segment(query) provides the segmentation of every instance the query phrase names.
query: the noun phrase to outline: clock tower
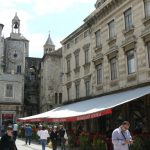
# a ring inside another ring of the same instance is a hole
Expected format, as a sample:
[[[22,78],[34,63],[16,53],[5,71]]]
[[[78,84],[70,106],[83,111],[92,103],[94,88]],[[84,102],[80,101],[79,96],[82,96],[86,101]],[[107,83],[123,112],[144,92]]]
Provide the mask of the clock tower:
[[[17,74],[24,74],[25,70],[25,57],[28,57],[29,46],[29,42],[20,32],[20,20],[17,15],[17,12],[12,20],[12,30],[10,36],[11,37],[6,38],[5,41],[5,62],[6,66],[5,67],[5,71],[6,73]]]

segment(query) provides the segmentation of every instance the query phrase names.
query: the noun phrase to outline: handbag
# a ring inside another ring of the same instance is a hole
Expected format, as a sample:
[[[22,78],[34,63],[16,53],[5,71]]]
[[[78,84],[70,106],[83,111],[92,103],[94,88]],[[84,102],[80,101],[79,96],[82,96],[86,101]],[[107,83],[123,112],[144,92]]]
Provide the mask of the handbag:
[[[66,131],[65,130],[64,139],[67,140],[68,138]]]
[[[52,143],[53,142],[49,141],[48,146],[51,150],[52,147]]]

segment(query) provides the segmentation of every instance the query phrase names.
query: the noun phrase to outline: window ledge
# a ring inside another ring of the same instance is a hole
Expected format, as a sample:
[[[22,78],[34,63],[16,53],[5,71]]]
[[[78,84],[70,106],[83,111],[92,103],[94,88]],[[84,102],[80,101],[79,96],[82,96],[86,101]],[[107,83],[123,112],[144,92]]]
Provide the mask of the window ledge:
[[[76,73],[80,71],[80,66],[79,66],[75,68],[74,71]]]
[[[117,37],[118,36],[114,36],[110,38],[107,40],[107,41],[109,45],[111,45],[115,43],[116,43]]]
[[[86,63],[82,66],[85,68],[90,66],[90,62]]]
[[[110,83],[111,86],[115,86],[118,85],[119,81],[118,79],[113,79],[115,80],[111,80]]]
[[[100,45],[95,47],[94,50],[96,52],[103,50],[102,49],[102,44],[100,44]]]
[[[135,80],[136,80],[136,73],[131,73],[133,74],[129,74],[127,77],[127,81],[129,82]]]
[[[125,29],[124,28],[123,33],[125,36],[129,34],[133,34],[135,26],[134,28],[134,25],[133,25],[128,29],[127,30]]]
[[[144,18],[143,17],[142,21],[145,26],[148,26],[146,25],[150,24],[150,16],[148,16]]]
[[[103,88],[103,84],[101,83],[102,84],[97,84],[96,89],[97,90],[102,90]]]

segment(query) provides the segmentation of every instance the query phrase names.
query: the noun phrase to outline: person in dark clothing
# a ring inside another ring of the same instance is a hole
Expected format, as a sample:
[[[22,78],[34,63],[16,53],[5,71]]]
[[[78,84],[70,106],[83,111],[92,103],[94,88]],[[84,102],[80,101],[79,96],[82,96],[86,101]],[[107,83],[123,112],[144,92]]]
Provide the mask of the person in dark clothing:
[[[50,134],[50,138],[52,142],[52,144],[53,150],[57,150],[57,144],[58,134],[57,127],[55,125],[54,128]]]
[[[65,140],[64,136],[66,131],[63,126],[64,125],[60,125],[59,133],[61,145],[61,150],[65,150]]]
[[[6,134],[3,135],[0,142],[0,150],[17,150],[17,148],[14,140],[13,139],[13,127],[12,126],[8,126],[7,129]]]

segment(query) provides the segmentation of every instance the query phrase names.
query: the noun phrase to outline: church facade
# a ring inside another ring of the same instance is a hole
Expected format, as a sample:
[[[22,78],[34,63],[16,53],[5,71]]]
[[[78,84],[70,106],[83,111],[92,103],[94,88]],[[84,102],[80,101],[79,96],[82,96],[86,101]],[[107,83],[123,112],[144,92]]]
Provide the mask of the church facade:
[[[17,15],[16,13],[15,16],[12,20],[12,27],[11,32],[9,37],[5,38],[2,36],[2,32],[4,25],[0,23],[0,90],[0,124],[6,124],[15,122],[16,118],[23,116],[23,111],[24,91],[24,83],[25,63],[25,59],[28,55],[29,49],[29,42],[26,38],[21,35],[20,28],[20,20]]]

